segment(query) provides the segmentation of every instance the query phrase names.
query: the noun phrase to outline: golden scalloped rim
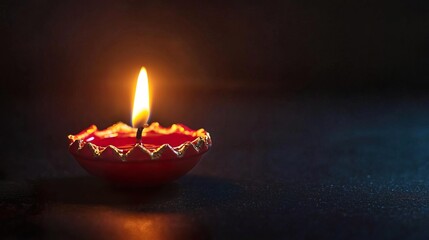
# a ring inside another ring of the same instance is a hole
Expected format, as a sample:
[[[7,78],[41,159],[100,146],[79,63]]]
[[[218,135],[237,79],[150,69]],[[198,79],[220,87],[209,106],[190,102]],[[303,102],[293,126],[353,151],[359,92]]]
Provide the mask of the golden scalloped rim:
[[[181,158],[185,156],[190,156],[205,152],[211,147],[212,143],[210,134],[203,129],[195,130],[187,130],[182,125],[174,124],[167,128],[162,127],[158,122],[154,122],[145,128],[143,132],[153,131],[162,134],[169,134],[175,132],[179,132],[186,135],[196,137],[192,142],[187,141],[178,146],[174,147],[168,144],[164,144],[157,148],[158,149],[151,150],[138,143],[132,148],[126,152],[112,145],[104,147],[96,145],[90,142],[86,142],[85,138],[91,134],[95,134],[99,133],[104,135],[109,134],[114,135],[120,132],[135,134],[136,129],[122,122],[119,122],[103,130],[98,131],[97,126],[93,125],[86,129],[82,132],[75,135],[69,135],[68,138],[70,140],[69,149],[72,153],[87,158],[89,155],[93,160],[103,159],[103,153],[106,151],[114,151],[113,160],[125,162],[130,161],[135,161],[137,160],[128,157],[136,151],[141,151],[149,158],[140,160],[156,160],[161,159],[165,156],[172,155],[173,157],[164,158],[169,159]]]

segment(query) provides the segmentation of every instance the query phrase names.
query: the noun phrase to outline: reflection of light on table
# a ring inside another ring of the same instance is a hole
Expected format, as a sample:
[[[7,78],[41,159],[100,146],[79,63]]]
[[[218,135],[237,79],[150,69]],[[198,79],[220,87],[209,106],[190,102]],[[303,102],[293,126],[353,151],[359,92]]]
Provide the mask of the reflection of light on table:
[[[41,216],[35,217],[34,222],[42,227],[48,238],[59,239],[126,239],[130,240],[137,239],[203,239],[207,238],[208,234],[203,232],[196,222],[181,214],[159,213],[142,213],[118,209],[110,207],[104,207],[73,205],[62,205],[53,206],[44,212]]]

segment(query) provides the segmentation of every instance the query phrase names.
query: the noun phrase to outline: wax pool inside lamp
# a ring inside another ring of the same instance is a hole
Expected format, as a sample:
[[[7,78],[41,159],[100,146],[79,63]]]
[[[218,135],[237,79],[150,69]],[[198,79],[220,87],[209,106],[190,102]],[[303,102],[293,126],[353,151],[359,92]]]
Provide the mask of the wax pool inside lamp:
[[[112,145],[116,147],[125,151],[129,150],[135,146],[136,142],[136,137],[134,132],[130,133],[120,133],[115,133],[105,134],[95,133],[91,134],[84,139],[86,142],[90,142],[94,144],[99,146],[106,147]],[[188,141],[190,142],[196,139],[198,137],[194,136],[186,135],[182,133],[175,133],[163,134],[155,132],[147,132],[143,134],[142,140],[142,144],[148,149],[155,149],[159,147],[164,144],[168,144],[173,147],[178,146]]]

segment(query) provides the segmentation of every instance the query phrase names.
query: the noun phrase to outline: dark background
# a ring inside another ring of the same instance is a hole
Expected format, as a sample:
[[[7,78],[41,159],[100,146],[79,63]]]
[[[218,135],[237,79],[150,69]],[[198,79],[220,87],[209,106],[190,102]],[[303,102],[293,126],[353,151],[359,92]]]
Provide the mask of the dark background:
[[[172,85],[190,84],[207,88],[224,87],[242,88],[261,84],[274,85],[289,91],[310,89],[337,90],[369,87],[383,89],[426,86],[428,55],[427,39],[428,7],[425,1],[305,1],[250,1],[198,3],[190,1],[175,3],[149,1],[2,1],[1,24],[3,36],[1,40],[3,79],[7,80],[9,88],[26,96],[36,96],[51,92],[74,93],[76,87],[84,85],[89,92],[102,85],[109,94],[116,92],[120,96],[127,94],[138,68],[142,65],[147,66],[155,84]],[[118,86],[125,86],[115,91],[111,90]]]
[[[129,240],[143,236],[153,238],[211,238],[218,239],[241,238],[370,238],[427,239],[429,218],[429,149],[428,79],[429,67],[429,4],[424,1],[288,1],[217,1],[205,3],[198,1],[2,1],[0,7],[0,49],[2,132],[0,158],[0,188],[2,235],[11,238],[116,238],[125,235]],[[211,133],[214,144],[199,165],[185,177],[160,189],[132,192],[112,189],[86,174],[67,151],[67,135],[78,132],[92,124],[104,128],[118,121],[130,123],[132,99],[139,69],[143,64],[148,69],[152,99],[151,121],[158,121],[164,126],[180,121],[193,128],[203,127]],[[181,234],[163,235],[169,230],[147,227],[148,221]]]

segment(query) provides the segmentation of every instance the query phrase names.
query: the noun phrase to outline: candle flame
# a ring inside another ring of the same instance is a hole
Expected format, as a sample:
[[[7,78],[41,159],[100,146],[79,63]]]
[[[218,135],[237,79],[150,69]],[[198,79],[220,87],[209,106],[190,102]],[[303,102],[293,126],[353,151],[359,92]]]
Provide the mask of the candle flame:
[[[132,123],[133,127],[137,128],[142,127],[146,124],[149,118],[150,108],[149,97],[149,93],[148,78],[146,68],[142,67],[139,74],[135,92],[133,109],[132,116]]]

